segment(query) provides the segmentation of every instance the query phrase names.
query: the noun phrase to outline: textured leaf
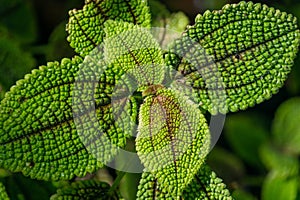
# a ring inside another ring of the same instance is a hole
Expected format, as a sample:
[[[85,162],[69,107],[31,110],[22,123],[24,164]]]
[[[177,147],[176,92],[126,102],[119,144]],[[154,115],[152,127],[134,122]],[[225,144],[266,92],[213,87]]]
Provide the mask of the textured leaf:
[[[161,49],[157,41],[152,36],[149,30],[131,23],[114,21],[106,21],[105,27],[105,31],[107,36],[104,41],[104,56],[106,62],[115,66],[117,65],[120,69],[126,70],[126,76],[132,77],[140,89],[138,89],[142,91],[145,85],[146,86],[162,83],[165,73],[165,68],[163,59]]]
[[[82,10],[75,10],[70,11],[70,15],[69,22],[67,26],[68,34],[69,32],[68,40],[70,44],[75,50],[78,53],[82,56],[86,55],[96,47],[101,44],[105,35],[103,31],[105,21],[109,20],[120,20],[137,24],[141,25],[146,27],[150,25],[151,18],[149,13],[149,9],[146,1],[134,0],[127,1],[117,0],[86,0],[85,4]]]
[[[164,185],[161,185],[155,177],[151,173],[143,172],[142,176],[138,190],[137,197],[138,200],[151,199],[172,199],[201,200],[205,199],[206,200],[213,200],[217,199],[222,200],[228,200],[232,199],[228,190],[227,190],[225,185],[220,178],[217,177],[215,173],[211,171],[207,165],[203,165],[192,181],[184,190],[182,195],[175,198],[173,197],[164,190]]]
[[[153,41],[149,32],[143,31],[126,23],[119,22],[118,27],[114,26],[106,29],[108,37],[103,48],[96,49],[83,61],[77,57],[72,60],[63,59],[61,63],[55,62],[34,71],[23,80],[19,81],[15,87],[9,92],[1,103],[0,132],[0,166],[13,171],[21,171],[26,175],[40,179],[60,179],[67,180],[77,176],[81,176],[94,171],[108,162],[116,155],[120,147],[124,147],[127,137],[134,134],[137,115],[137,103],[134,97],[128,96],[131,94],[123,91],[123,86],[127,87],[126,79],[121,79],[127,70],[129,74],[136,75],[141,82],[145,82],[136,69],[143,70],[144,65],[155,74],[157,69],[152,66],[158,64],[163,60],[158,44]],[[152,73],[147,73],[149,78],[155,80],[149,84],[156,83],[155,81],[162,81],[164,73],[162,70],[161,75],[152,77]],[[119,33],[120,29],[124,30],[127,24],[134,35]],[[125,52],[119,47],[126,40],[127,48]],[[105,53],[113,50],[122,54],[110,54],[105,58]],[[116,33],[118,37],[118,42],[112,42]],[[139,40],[139,44],[134,43]],[[111,20],[110,24],[115,23]]]
[[[300,114],[300,99],[298,96],[297,98],[293,98],[286,101],[282,104],[280,106],[276,112],[273,124],[272,131],[274,135],[275,142],[282,148],[290,153],[299,154],[300,152],[300,127],[299,123],[300,119],[299,112]]]
[[[81,199],[90,200],[108,200],[119,199],[117,194],[112,194],[112,195],[108,193],[110,187],[107,183],[89,180],[88,181],[84,181],[74,182],[71,184],[62,188],[57,190],[57,194],[54,195],[49,199],[54,200],[83,200]]]
[[[112,114],[109,96],[112,91],[115,78],[108,69],[95,83],[94,74],[103,70],[95,71],[91,74],[80,74],[85,76],[82,84],[86,87],[91,86],[95,86],[89,91],[94,93],[95,112],[89,107],[82,107],[81,117],[91,121],[86,122],[91,123],[95,114],[97,122],[101,125],[102,130],[97,130],[93,127],[89,130],[83,138],[80,132],[82,124],[75,124],[72,113],[78,114],[76,99],[79,100],[85,98],[77,95],[81,95],[79,91],[73,89],[76,78],[76,74],[79,69],[79,64],[83,61],[77,57],[71,60],[63,59],[61,63],[55,62],[50,63],[46,66],[42,66],[39,70],[34,70],[32,74],[26,75],[24,80],[18,81],[16,86],[14,86],[1,102],[0,129],[0,166],[15,172],[20,171],[33,178],[49,180],[63,179],[65,180],[73,178],[75,176],[83,176],[88,172],[92,172],[104,165],[86,150],[95,150],[95,146],[102,157],[102,161],[111,159],[115,152],[109,148],[111,145],[124,146],[126,137],[114,124],[114,120]],[[110,138],[109,142],[102,139],[103,132],[105,138]],[[87,102],[87,106],[92,103]],[[76,104],[72,107],[72,103]],[[79,87],[77,82],[76,87]]]
[[[165,55],[166,59],[166,64],[170,65],[186,78],[186,84],[194,88],[193,95],[200,106],[214,114],[218,112],[225,113],[229,111],[233,112],[238,110],[245,109],[270,98],[283,84],[293,64],[294,59],[298,50],[300,34],[297,25],[296,18],[291,15],[260,4],[254,4],[251,2],[241,2],[238,4],[231,4],[227,5],[221,10],[212,12],[208,11],[203,14],[196,17],[195,24],[186,31],[181,39],[176,41],[168,54]]]
[[[149,93],[140,109],[138,133],[136,140],[136,146],[137,152],[142,162],[145,166],[147,171],[151,172],[161,185],[164,185],[165,189],[173,196],[179,196],[184,188],[188,185],[203,163],[204,159],[208,152],[209,146],[209,129],[205,119],[195,103],[182,96],[178,93],[171,90],[161,88],[162,86],[157,85],[152,88],[151,93]]]
[[[0,181],[0,199],[3,200],[9,200],[9,198],[6,192],[5,187]]]

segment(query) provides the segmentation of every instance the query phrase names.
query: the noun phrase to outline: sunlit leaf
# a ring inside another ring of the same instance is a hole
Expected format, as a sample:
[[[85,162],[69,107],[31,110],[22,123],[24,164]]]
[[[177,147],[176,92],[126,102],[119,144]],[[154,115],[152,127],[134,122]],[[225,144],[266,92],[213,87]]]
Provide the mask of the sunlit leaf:
[[[70,14],[69,22],[67,26],[68,34],[69,32],[68,40],[70,44],[75,50],[78,53],[82,56],[86,55],[96,47],[101,44],[105,36],[103,29],[104,27],[104,23],[108,20],[116,20],[129,22],[140,25],[146,27],[150,25],[151,17],[149,13],[149,9],[146,1],[134,0],[127,1],[117,0],[86,0],[83,9],[79,10],[74,9],[70,11],[69,16]]]
[[[173,200],[171,199],[198,200],[202,200],[204,199],[209,200],[213,200],[217,199],[222,200],[231,200],[232,198],[230,194],[225,185],[220,178],[218,178],[214,172],[210,170],[207,165],[203,165],[195,176],[191,183],[185,188],[181,196],[174,197],[165,191],[165,186],[160,184],[158,180],[150,173],[144,172],[140,181],[139,189],[137,195],[137,200],[152,199],[168,199]]]
[[[166,56],[166,63],[172,66],[181,75],[185,77],[185,83],[194,89],[192,93],[195,99],[204,109],[208,110],[213,114],[219,112],[223,113],[232,112],[239,110],[243,110],[270,98],[282,86],[290,71],[295,57],[298,50],[300,36],[296,18],[289,14],[261,4],[254,4],[251,2],[241,2],[237,4],[229,4],[224,6],[222,10],[212,12],[208,11],[202,15],[198,15],[195,20],[195,25],[191,26],[183,35],[181,39],[177,40]]]
[[[54,195],[49,199],[54,200],[83,200],[81,199],[90,200],[114,200],[119,199],[117,193],[109,194],[109,191],[110,187],[107,183],[90,180],[87,181],[80,181],[72,183],[69,185],[57,190],[57,194]]]
[[[205,119],[198,107],[190,100],[176,92],[166,89],[161,88],[158,85],[156,89],[151,89],[152,93],[146,97],[143,104],[140,109],[138,133],[136,140],[137,152],[142,162],[145,166],[147,171],[150,171],[158,181],[172,196],[180,196],[183,190],[191,181],[203,163],[204,159],[208,152],[209,146],[209,129]]]
[[[75,176],[83,176],[88,172],[92,172],[103,165],[87,151],[87,148],[94,145],[105,155],[103,159],[109,160],[113,155],[110,149],[106,149],[101,139],[95,140],[101,132],[95,132],[91,135],[86,135],[85,138],[79,136],[77,130],[73,117],[72,103],[73,98],[80,93],[73,91],[77,72],[82,61],[78,56],[73,59],[64,59],[60,62],[52,62],[25,76],[25,79],[18,81],[16,85],[7,93],[1,103],[0,128],[0,166],[15,172],[20,171],[33,178],[48,180],[65,179],[71,179]],[[113,87],[104,80],[94,89],[96,98],[95,100],[97,117],[107,137],[111,137],[111,141],[107,145],[113,144],[123,146],[127,137],[114,127],[110,106],[110,101],[107,95],[111,92]],[[92,110],[83,110],[82,115],[87,117],[93,115]],[[85,77],[87,86],[90,80],[93,86],[93,73],[89,77]],[[101,77],[105,77],[108,73]]]

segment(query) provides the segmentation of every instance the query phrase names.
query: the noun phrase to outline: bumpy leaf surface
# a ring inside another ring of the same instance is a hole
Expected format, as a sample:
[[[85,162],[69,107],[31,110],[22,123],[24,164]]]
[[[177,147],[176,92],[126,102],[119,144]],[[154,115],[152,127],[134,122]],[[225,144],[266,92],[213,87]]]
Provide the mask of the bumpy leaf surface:
[[[106,27],[107,38],[104,46],[91,52],[84,60],[76,56],[73,60],[63,59],[61,63],[55,62],[42,67],[28,75],[7,93],[1,104],[0,129],[0,166],[13,171],[20,171],[34,178],[49,180],[70,179],[76,176],[83,176],[87,172],[92,172],[105,164],[115,156],[120,147],[124,147],[127,137],[134,134],[137,117],[137,103],[134,97],[130,96],[129,86],[134,88],[135,84],[125,82],[135,75],[138,82],[145,85],[162,82],[164,71],[158,73],[153,66],[163,62],[162,54],[155,40],[151,40],[150,32],[128,23],[114,22],[119,24],[117,27],[112,20]],[[139,70],[148,70],[145,77],[140,75]],[[131,30],[130,34],[122,34],[126,27]],[[118,52],[105,57],[107,52]],[[161,74],[158,77],[150,72]],[[125,42],[127,48],[121,48]],[[151,80],[146,83],[143,78]],[[123,75],[128,72],[128,76]]]
[[[157,85],[152,88],[141,107],[140,110],[138,133],[136,140],[137,152],[147,171],[150,171],[158,181],[172,196],[179,196],[183,190],[191,181],[204,161],[204,157],[207,155],[209,147],[209,129],[205,119],[195,103],[182,96],[178,93],[171,90],[160,88],[161,86]]]
[[[107,20],[119,20],[141,25],[146,27],[150,25],[151,17],[149,13],[149,9],[147,5],[147,1],[133,0],[128,1],[116,0],[86,0],[84,7],[80,10],[71,10],[69,14],[70,15],[69,22],[67,26],[67,29],[69,33],[68,40],[70,44],[75,50],[78,53],[82,56],[86,55],[96,47],[101,44],[105,35],[103,30],[104,24]]]
[[[222,200],[230,200],[232,199],[228,190],[227,190],[225,185],[220,178],[218,178],[214,172],[210,170],[210,169],[205,163],[199,171],[195,176],[190,184],[186,187],[181,195],[176,197],[172,197],[167,191],[166,193],[165,186],[160,184],[158,180],[150,173],[144,172],[140,181],[140,184],[138,188],[137,197],[138,200],[151,199],[175,199],[198,200],[213,200],[217,199]]]
[[[3,200],[9,200],[9,198],[6,192],[5,187],[0,181],[0,199]]]
[[[74,182],[71,184],[62,188],[57,190],[57,194],[54,195],[49,199],[54,200],[83,200],[81,199],[90,200],[108,200],[119,199],[117,194],[108,194],[109,189],[110,187],[107,183],[90,180],[88,181],[84,181]]]
[[[103,69],[96,71],[92,71],[92,73],[82,73],[77,76],[82,77],[81,82],[76,82],[76,90],[74,90],[74,84],[79,67],[82,62],[81,58],[76,57],[73,59],[63,59],[61,63],[53,62],[34,71],[16,84],[1,102],[0,129],[0,166],[15,172],[20,171],[34,178],[49,180],[66,179],[70,179],[75,176],[83,176],[87,172],[92,172],[102,165],[88,150],[93,150],[101,153],[102,161],[110,160],[114,153],[111,148],[112,144],[119,146],[124,146],[126,138],[122,131],[115,126],[112,114],[109,95],[112,91],[117,75],[112,75],[111,69],[102,73]],[[73,112],[81,117],[80,119],[86,119],[89,126],[95,117],[98,124],[93,124],[83,137],[81,134],[82,126],[86,125],[85,122],[75,124],[73,117]],[[80,104],[76,102],[84,99],[84,95],[79,92],[79,86],[90,87],[89,91],[93,98],[93,102],[88,101]],[[94,128],[101,127],[101,131]],[[104,135],[107,140],[102,140]],[[71,106],[73,102],[75,106]],[[93,78],[97,76],[98,79]]]
[[[195,24],[188,29],[181,39],[177,40],[174,44],[169,53],[165,55],[167,64],[172,66],[180,75],[185,77],[185,82],[194,89],[192,94],[200,106],[214,114],[218,112],[225,113],[229,111],[235,111],[245,109],[270,98],[283,84],[286,79],[298,50],[300,34],[297,25],[296,18],[291,15],[260,4],[254,4],[251,2],[241,2],[238,4],[228,4],[221,10],[212,12],[208,11],[203,14],[196,17]]]

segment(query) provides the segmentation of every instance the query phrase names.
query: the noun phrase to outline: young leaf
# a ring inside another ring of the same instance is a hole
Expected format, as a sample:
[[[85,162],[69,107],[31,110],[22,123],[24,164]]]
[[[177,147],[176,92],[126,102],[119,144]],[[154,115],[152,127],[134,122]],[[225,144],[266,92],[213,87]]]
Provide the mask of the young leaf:
[[[144,172],[140,181],[140,184],[138,188],[137,200],[152,199],[176,199],[191,200],[189,199],[198,200],[204,200],[202,199],[211,200],[219,199],[222,200],[230,200],[232,199],[228,190],[227,190],[225,185],[220,178],[218,178],[214,172],[210,170],[210,169],[205,163],[200,169],[193,179],[191,183],[185,188],[181,196],[173,197],[168,193],[164,190],[164,186],[160,184],[158,180],[150,173]]]
[[[68,39],[71,45],[75,50],[78,53],[82,56],[86,55],[96,47],[101,44],[105,35],[104,31],[103,33],[104,23],[108,20],[119,20],[129,22],[140,25],[145,27],[150,26],[151,17],[149,13],[149,9],[146,1],[134,0],[127,1],[117,0],[86,0],[84,7],[80,10],[71,10],[69,14],[70,14],[69,22],[67,26],[67,30],[69,34]]]
[[[264,200],[271,200],[275,199],[278,200],[294,200],[296,199],[299,186],[299,177],[295,176],[287,178],[285,177],[277,176],[271,172],[267,177],[264,182],[262,189],[262,194],[261,199]]]
[[[165,68],[162,54],[161,49],[157,41],[152,36],[149,30],[134,24],[125,22],[108,20],[105,24],[106,37],[104,40],[104,58],[106,62],[113,65],[118,67],[126,72],[126,76],[134,77],[134,79],[141,92],[145,86],[157,84],[161,84],[164,78],[165,72]]]
[[[41,67],[37,70],[33,70],[31,74],[26,75],[24,79],[20,81],[7,93],[0,105],[0,166],[15,172],[20,171],[33,178],[48,180],[67,180],[71,179],[75,176],[83,176],[88,172],[93,172],[99,167],[103,166],[103,162],[109,161],[117,152],[110,146],[124,146],[126,141],[126,135],[115,125],[110,102],[110,96],[113,90],[115,82],[118,77],[112,73],[112,68],[104,72],[96,66],[95,70],[88,74],[89,71],[79,73],[79,66],[82,62],[82,58],[76,57],[73,59],[63,59],[61,63],[53,62]],[[86,90],[80,91],[80,87],[93,87],[88,90],[89,96],[94,101],[81,102],[85,97]],[[83,120],[87,120],[75,124],[76,120]],[[94,117],[97,123],[92,125]],[[81,80],[74,83],[79,77]],[[132,115],[136,115],[136,112],[131,112]],[[89,129],[84,129],[87,124]],[[74,121],[73,113],[76,116]],[[134,105],[134,101],[130,105]]]
[[[0,181],[0,199],[3,200],[9,200],[9,198],[6,192],[5,187]]]
[[[109,194],[108,192],[110,188],[110,187],[107,183],[90,180],[86,181],[82,181],[74,182],[69,185],[57,190],[57,194],[53,195],[50,199],[51,200],[80,200],[84,199],[89,200],[114,200],[119,199],[117,194]]]
[[[136,146],[137,152],[142,162],[145,166],[147,171],[150,171],[158,181],[159,184],[173,196],[180,196],[183,190],[191,181],[203,163],[209,149],[209,129],[205,119],[198,107],[190,100],[176,92],[166,89],[161,88],[162,86],[157,85],[151,88],[151,92],[146,98],[140,109],[138,133],[136,140]]]
[[[275,142],[285,151],[286,151],[291,154],[300,154],[300,128],[299,124],[300,116],[299,117],[300,109],[300,99],[298,96],[297,98],[293,98],[286,101],[281,105],[280,106],[276,112],[273,124],[272,131],[274,135]]]
[[[196,100],[204,109],[208,110],[213,114],[218,112],[225,113],[229,111],[233,112],[239,110],[243,110],[270,98],[283,84],[289,73],[298,49],[300,36],[296,18],[291,15],[267,6],[250,2],[241,2],[237,4],[231,4],[224,6],[222,10],[212,12],[208,11],[203,14],[196,17],[195,24],[186,31],[181,39],[176,41],[168,54],[165,55],[166,59],[166,64],[170,65],[185,77],[186,81],[194,90],[193,94]]]

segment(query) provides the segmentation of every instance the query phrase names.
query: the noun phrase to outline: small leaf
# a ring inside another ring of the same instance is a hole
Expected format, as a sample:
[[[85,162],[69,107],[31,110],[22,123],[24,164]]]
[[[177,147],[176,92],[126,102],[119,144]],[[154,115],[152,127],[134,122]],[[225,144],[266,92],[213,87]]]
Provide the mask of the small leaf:
[[[107,20],[119,20],[141,25],[146,27],[150,25],[151,18],[149,13],[149,9],[146,1],[134,0],[127,1],[115,0],[86,0],[85,4],[82,10],[71,10],[69,14],[70,15],[69,22],[67,26],[67,30],[69,34],[68,39],[72,48],[74,48],[76,52],[83,56],[87,55],[90,52],[96,47],[102,43],[105,33],[103,32],[104,24]]]
[[[137,196],[137,200],[150,199],[180,199],[191,200],[189,199],[198,200],[204,200],[202,199],[213,200],[217,199],[224,200],[231,200],[230,194],[225,185],[220,178],[217,177],[215,173],[211,171],[207,165],[203,165],[195,176],[192,181],[184,190],[182,196],[173,197],[168,193],[164,190],[164,186],[160,184],[158,180],[150,173],[144,172],[142,176],[138,190]]]
[[[90,200],[114,200],[119,199],[117,194],[109,194],[108,192],[110,188],[110,187],[107,183],[90,180],[86,181],[82,181],[74,182],[69,185],[57,190],[57,194],[53,195],[50,199],[51,200],[83,200],[81,199]]]
[[[299,169],[299,165],[298,158],[295,156],[287,155],[279,151],[279,150],[267,143],[261,147],[260,150],[260,156],[262,161],[268,170],[272,170],[274,174],[279,177],[292,177],[297,176]]]
[[[300,98],[296,97],[288,100],[281,104],[279,108],[277,109],[274,120],[272,130],[273,135],[274,133],[274,139],[276,143],[277,144],[283,149],[289,153],[294,154],[300,154],[300,123],[299,125],[300,117],[299,115],[300,111]]]
[[[152,90],[153,92],[146,97],[143,104],[140,109],[138,133],[136,140],[136,146],[137,152],[142,162],[145,166],[147,171],[150,171],[158,181],[159,184],[164,186],[164,189],[168,191],[171,196],[179,196],[185,187],[189,184],[196,173],[203,163],[209,149],[209,129],[206,120],[197,106],[190,100],[176,92],[158,87]]]
[[[221,11],[206,12],[202,15],[198,15],[195,20],[195,25],[191,26],[183,35],[181,39],[175,41],[169,53],[165,55],[167,65],[171,65],[181,75],[185,77],[185,82],[194,89],[193,94],[195,99],[204,109],[209,110],[212,114],[221,113],[233,112],[251,107],[268,99],[281,88],[289,73],[298,49],[300,36],[296,18],[289,14],[261,4],[257,4],[242,1],[238,4],[229,4],[223,7]]]
[[[274,175],[273,173],[270,173],[265,180],[265,181],[262,188],[262,200],[275,200],[273,199],[280,200],[292,200],[296,199],[298,187],[299,187],[299,177],[296,176],[287,178],[282,177]]]
[[[160,43],[161,47],[166,47],[171,43],[177,38],[180,37],[181,33],[186,30],[187,25],[189,24],[189,20],[187,16],[182,12],[170,13],[164,5],[158,1],[154,0],[150,0],[152,1],[149,1],[149,5],[152,18],[152,29],[151,29],[155,38],[157,38],[158,42]]]
[[[7,194],[5,188],[5,187],[0,181],[0,199],[3,200],[9,200],[10,199]]]

